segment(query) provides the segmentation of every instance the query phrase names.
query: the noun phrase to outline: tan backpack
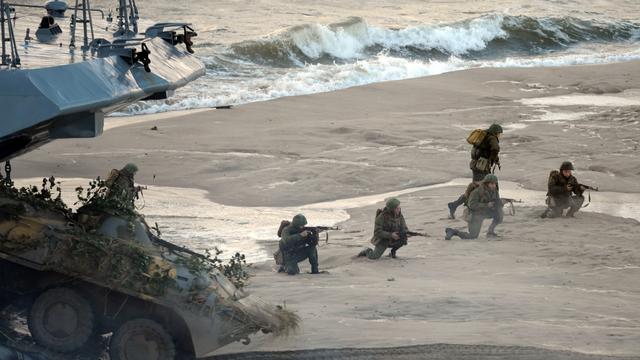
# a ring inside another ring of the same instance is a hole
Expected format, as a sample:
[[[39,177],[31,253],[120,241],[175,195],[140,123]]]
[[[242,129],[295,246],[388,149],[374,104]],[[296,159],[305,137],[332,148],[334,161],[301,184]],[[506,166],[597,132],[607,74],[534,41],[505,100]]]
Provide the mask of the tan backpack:
[[[486,130],[480,129],[476,129],[471,132],[467,138],[467,142],[472,145],[475,146],[480,146],[484,140],[487,134]]]
[[[273,255],[275,263],[278,265],[283,265],[284,263],[284,257],[282,252],[279,248]],[[291,222],[287,220],[282,220],[280,225],[277,231],[277,236],[280,237],[282,236],[282,233],[285,227],[290,226]]]
[[[285,227],[289,226],[291,223],[290,221],[286,220],[282,220],[278,230],[277,231],[277,235],[278,237],[282,237],[282,231],[283,231]]]

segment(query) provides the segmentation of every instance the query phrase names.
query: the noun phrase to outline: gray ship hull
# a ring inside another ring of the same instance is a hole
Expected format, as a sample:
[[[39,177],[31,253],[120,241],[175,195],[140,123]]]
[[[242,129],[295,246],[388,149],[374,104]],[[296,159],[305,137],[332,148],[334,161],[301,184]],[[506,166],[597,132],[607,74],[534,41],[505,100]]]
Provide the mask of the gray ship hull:
[[[176,89],[205,74],[204,64],[194,56],[183,50],[181,45],[172,45],[160,38],[154,38],[145,42],[150,51],[151,72],[146,72],[142,64],[138,63],[131,65],[124,59],[117,55],[93,59],[65,65],[43,68],[0,71],[0,108],[4,110],[0,116],[2,124],[0,128],[0,162],[12,158],[54,139],[86,137],[95,137],[102,133],[104,115],[129,104],[150,97],[163,97],[166,93]]]

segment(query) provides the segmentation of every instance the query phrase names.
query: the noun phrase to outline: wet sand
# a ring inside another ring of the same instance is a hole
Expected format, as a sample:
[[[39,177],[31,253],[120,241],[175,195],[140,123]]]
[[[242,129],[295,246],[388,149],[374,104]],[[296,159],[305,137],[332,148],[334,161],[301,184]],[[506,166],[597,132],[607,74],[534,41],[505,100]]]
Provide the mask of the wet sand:
[[[202,189],[214,203],[237,206],[287,207],[293,214],[305,204],[384,193],[468,177],[469,146],[464,139],[470,130],[497,121],[505,127],[500,178],[542,192],[549,172],[565,160],[575,161],[578,180],[610,193],[640,193],[639,118],[640,62],[618,64],[536,69],[478,69],[425,78],[378,84],[335,92],[251,104],[228,110],[213,110],[160,119],[150,117],[143,122],[112,128],[98,139],[57,141],[13,161],[15,177],[55,176],[91,178],[132,160],[142,169],[137,179],[142,184]],[[384,258],[376,262],[353,257],[371,238],[373,216],[384,200],[347,209],[349,217],[319,250],[321,267],[329,274],[286,276],[274,273],[271,263],[256,263],[249,291],[267,300],[297,310],[304,322],[300,333],[287,338],[256,336],[250,346],[232,345],[218,352],[349,347],[374,347],[442,343],[531,346],[606,355],[640,355],[640,256],[637,221],[600,213],[580,212],[575,219],[542,220],[537,216],[543,209],[539,202],[527,201],[497,229],[503,236],[501,241],[443,241],[445,226],[464,227],[463,221],[446,219],[446,204],[463,191],[463,185],[432,188],[400,195],[405,216],[412,230],[429,232],[431,238],[412,238],[408,247],[399,250],[399,259]],[[623,202],[604,211],[633,218],[637,208]],[[268,251],[276,246],[275,236],[260,243]],[[592,193],[594,206],[605,193]]]

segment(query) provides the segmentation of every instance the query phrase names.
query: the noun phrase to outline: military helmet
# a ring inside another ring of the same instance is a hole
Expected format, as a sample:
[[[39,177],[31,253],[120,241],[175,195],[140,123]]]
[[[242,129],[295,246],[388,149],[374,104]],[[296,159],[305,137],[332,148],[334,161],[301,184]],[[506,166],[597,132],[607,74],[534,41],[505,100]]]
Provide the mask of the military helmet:
[[[486,183],[498,183],[498,179],[496,175],[492,174],[488,174],[484,177],[483,182]]]
[[[567,170],[574,170],[574,168],[573,164],[569,161],[565,161],[561,164],[560,171]]]
[[[498,134],[503,133],[503,129],[502,126],[496,123],[495,123],[491,125],[487,131],[488,132],[494,134]]]
[[[302,214],[298,214],[294,216],[292,220],[292,226],[297,227],[303,226],[307,224],[307,220],[305,216]]]
[[[135,174],[138,170],[138,168],[135,164],[131,163],[127,163],[122,169],[122,170],[131,174]]]
[[[388,199],[386,203],[386,208],[390,210],[393,210],[397,208],[400,204],[400,202],[397,198],[393,197],[393,198]]]

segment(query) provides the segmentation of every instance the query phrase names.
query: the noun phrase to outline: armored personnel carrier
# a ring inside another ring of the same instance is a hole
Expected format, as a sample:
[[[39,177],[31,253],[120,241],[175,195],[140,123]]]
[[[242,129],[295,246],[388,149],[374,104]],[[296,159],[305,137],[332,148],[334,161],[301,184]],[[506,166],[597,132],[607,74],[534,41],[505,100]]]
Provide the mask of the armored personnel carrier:
[[[296,316],[283,309],[253,300],[221,273],[207,257],[160,239],[149,227],[142,216],[123,207],[99,207],[109,202],[100,188],[92,200],[76,211],[68,209],[61,199],[50,197],[55,181],[45,179],[43,189],[16,189],[3,182],[0,186],[0,289],[3,303],[22,304],[28,315],[28,329],[37,345],[61,353],[74,353],[94,345],[97,337],[110,333],[109,352],[111,360],[130,359],[165,359],[201,357],[233,341],[249,342],[249,335],[260,331],[282,333],[296,325]]]

